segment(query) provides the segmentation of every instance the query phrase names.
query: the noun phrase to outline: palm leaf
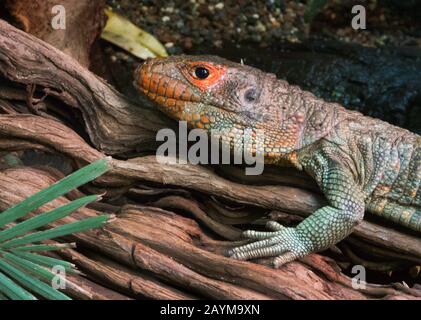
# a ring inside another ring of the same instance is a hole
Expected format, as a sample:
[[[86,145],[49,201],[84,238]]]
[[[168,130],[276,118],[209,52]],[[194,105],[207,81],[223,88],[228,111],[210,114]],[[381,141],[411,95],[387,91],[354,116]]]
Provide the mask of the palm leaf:
[[[4,211],[0,216],[0,227],[1,227],[24,216],[30,212],[76,188],[94,179],[108,170],[109,166],[108,159],[101,159],[77,171],[55,183],[41,191],[27,198],[18,204]]]
[[[97,200],[99,198],[95,195],[81,198],[73,201],[67,204],[44,213],[27,220],[11,227],[0,232],[0,242],[3,242],[16,236],[40,227],[45,225],[49,223],[60,219],[65,217],[76,210],[87,204]]]
[[[54,244],[50,244],[30,245],[18,247],[13,249],[13,251],[53,251],[60,250],[68,248],[75,248],[75,243],[58,243]]]
[[[34,296],[30,293],[18,285],[9,278],[2,273],[0,271],[0,293],[1,293],[7,296],[12,299],[17,300],[36,300],[35,296]]]
[[[7,274],[17,282],[21,284],[26,288],[33,292],[35,292],[43,297],[48,299],[61,300],[69,300],[70,298],[65,295],[51,286],[41,281],[37,278],[30,275],[13,266],[2,259],[0,259],[0,270]]]
[[[61,275],[56,275],[52,273],[46,268],[16,255],[12,253],[5,253],[4,258],[10,263],[24,270],[33,275],[50,283],[59,276],[62,278],[60,279],[68,283],[70,283],[63,277]]]
[[[15,238],[11,240],[4,243],[0,243],[0,249],[8,249],[22,245],[26,245],[26,244],[55,238],[70,234],[84,231],[90,229],[94,228],[99,227],[103,224],[109,219],[109,215],[101,215],[99,216],[91,217],[83,220],[65,224],[51,229],[32,233],[21,237]]]
[[[51,286],[52,281],[59,276],[50,271],[51,267],[59,266],[63,267],[65,272],[75,272],[74,265],[69,262],[41,255],[42,251],[51,251],[74,247],[74,244],[46,243],[39,242],[48,240],[100,227],[110,219],[109,215],[101,215],[61,225],[50,229],[46,229],[48,224],[66,217],[76,210],[94,201],[98,201],[100,197],[96,195],[88,196],[77,199],[59,207],[21,222],[15,222],[32,211],[101,175],[109,169],[109,158],[105,158],[90,164],[31,196],[0,214],[0,242],[0,299],[33,300],[39,297],[47,299],[57,299],[66,300],[71,298]],[[12,226],[6,227],[10,222],[14,222]]]
[[[26,260],[38,265],[47,267],[52,268],[56,266],[61,266],[68,272],[74,273],[76,270],[74,269],[75,265],[69,262],[54,258],[28,252],[21,252],[17,251],[17,252],[12,251],[15,255]]]

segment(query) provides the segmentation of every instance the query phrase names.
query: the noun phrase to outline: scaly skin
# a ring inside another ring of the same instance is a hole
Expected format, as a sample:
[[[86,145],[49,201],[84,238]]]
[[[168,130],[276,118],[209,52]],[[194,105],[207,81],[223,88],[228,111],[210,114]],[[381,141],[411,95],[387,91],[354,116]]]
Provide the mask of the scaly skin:
[[[234,258],[243,260],[261,257],[276,256],[274,263],[278,266],[316,251],[325,249],[345,238],[362,219],[366,210],[421,233],[421,192],[419,188],[421,177],[421,137],[408,131],[346,109],[335,103],[328,103],[301,89],[260,70],[212,56],[175,56],[169,58],[148,60],[136,70],[136,86],[152,100],[156,102],[161,110],[174,119],[187,121],[191,128],[203,128],[209,131],[223,128],[229,131],[226,137],[234,150],[243,141],[239,137],[247,127],[255,132],[259,129],[264,130],[264,148],[265,162],[293,166],[310,174],[317,182],[328,201],[328,205],[319,209],[294,228],[287,228],[275,222],[268,223],[269,232],[245,231],[244,236],[258,241],[233,249],[229,254]]]

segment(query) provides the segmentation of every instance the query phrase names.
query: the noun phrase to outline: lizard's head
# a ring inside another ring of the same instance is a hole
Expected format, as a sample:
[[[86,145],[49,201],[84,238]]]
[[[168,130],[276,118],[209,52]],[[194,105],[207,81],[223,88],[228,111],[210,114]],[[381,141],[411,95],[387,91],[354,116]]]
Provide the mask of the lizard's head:
[[[239,142],[238,138],[243,135],[245,129],[252,129],[254,138],[258,129],[264,130],[264,151],[266,157],[273,158],[286,154],[298,149],[301,145],[301,139],[305,118],[305,114],[301,108],[294,108],[295,101],[288,101],[287,82],[276,79],[275,75],[266,73],[254,68],[213,56],[171,56],[173,57],[151,59],[139,66],[135,74],[135,85],[152,100],[156,102],[161,110],[173,119],[187,121],[190,128],[202,128],[210,131],[215,130],[226,130],[231,145]],[[289,87],[289,90],[300,90],[295,87]]]

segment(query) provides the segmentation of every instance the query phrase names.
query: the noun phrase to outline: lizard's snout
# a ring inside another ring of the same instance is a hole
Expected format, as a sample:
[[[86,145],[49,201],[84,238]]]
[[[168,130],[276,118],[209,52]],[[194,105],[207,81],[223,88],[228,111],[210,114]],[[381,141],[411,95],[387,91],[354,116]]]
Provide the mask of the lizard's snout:
[[[161,78],[166,77],[162,74],[159,74],[156,69],[155,63],[155,59],[148,59],[138,66],[136,70],[134,75],[135,81],[135,86],[152,100],[155,100],[159,87]]]
[[[169,69],[164,66],[161,59],[151,59],[146,61],[137,67],[134,77],[135,81],[135,86],[151,100],[157,103],[162,107],[176,109],[173,111],[180,111],[184,106],[185,102],[198,102],[199,98],[191,89],[187,84],[175,78]]]
[[[150,69],[150,64],[151,64],[150,60],[146,60],[140,64],[139,65],[136,69],[134,73],[134,84],[135,86],[146,94],[148,93],[144,91],[145,87],[144,83],[145,78],[151,70]]]

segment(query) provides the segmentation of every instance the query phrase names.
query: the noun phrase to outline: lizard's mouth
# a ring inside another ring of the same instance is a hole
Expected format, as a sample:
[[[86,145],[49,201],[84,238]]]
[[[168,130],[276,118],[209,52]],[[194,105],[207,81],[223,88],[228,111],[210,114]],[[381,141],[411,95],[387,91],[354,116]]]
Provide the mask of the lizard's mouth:
[[[136,69],[135,74],[135,85],[151,100],[157,103],[163,110],[174,116],[183,110],[186,102],[199,103],[201,98],[196,94],[185,84],[181,81],[177,79],[162,73],[160,69],[162,67],[158,64],[154,64],[145,62]],[[170,110],[164,110],[168,108]]]

